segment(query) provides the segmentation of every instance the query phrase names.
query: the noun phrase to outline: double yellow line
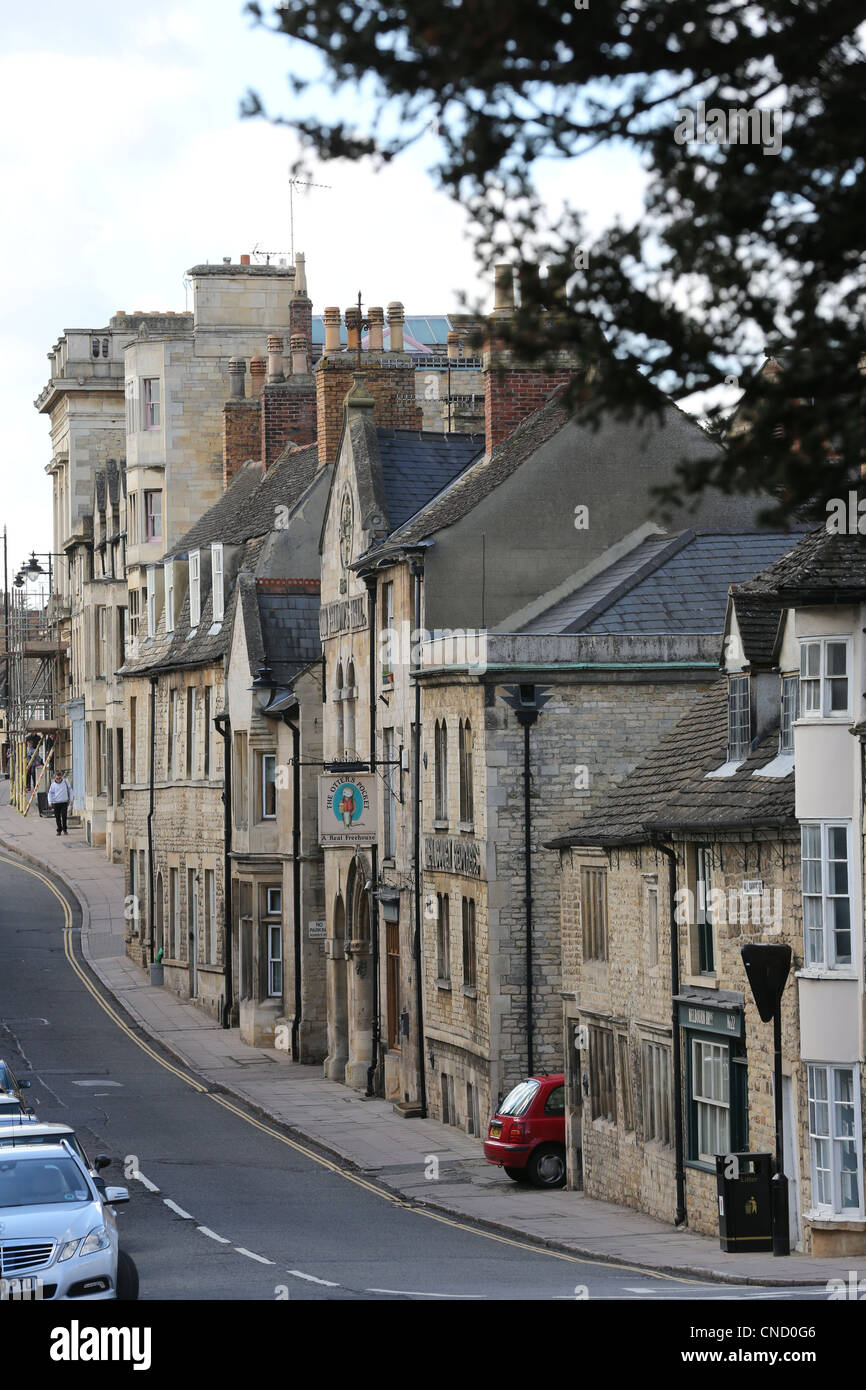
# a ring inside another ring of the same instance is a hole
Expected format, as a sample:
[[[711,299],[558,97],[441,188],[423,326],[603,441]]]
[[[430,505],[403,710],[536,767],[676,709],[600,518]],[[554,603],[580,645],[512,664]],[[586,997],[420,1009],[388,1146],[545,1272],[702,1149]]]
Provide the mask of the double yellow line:
[[[542,1247],[492,1232],[412,1203],[384,1189],[289,1137],[249,1113],[223,1096],[216,1093],[165,1058],[134,1032],[89,978],[75,957],[72,934],[72,911],[67,899],[45,874],[15,858],[0,853],[0,862],[31,875],[45,885],[61,905],[64,917],[64,954],[76,977],[102,1010],[127,1037],[156,1063],[192,1088],[248,1124],[333,1173],[395,1206],[464,1232],[536,1255],[542,1255],[572,1264],[594,1264],[593,1259]],[[703,1285],[703,1281],[604,1260],[604,1267],[670,1282],[691,1285]]]

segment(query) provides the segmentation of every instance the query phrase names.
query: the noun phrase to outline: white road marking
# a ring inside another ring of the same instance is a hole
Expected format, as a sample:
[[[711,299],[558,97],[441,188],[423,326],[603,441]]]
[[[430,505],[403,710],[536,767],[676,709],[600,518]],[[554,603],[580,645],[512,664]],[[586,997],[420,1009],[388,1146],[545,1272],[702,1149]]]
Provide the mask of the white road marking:
[[[196,1229],[201,1233],[218,1242],[226,1244],[231,1244],[231,1241],[227,1238],[221,1237],[209,1228],[199,1225]]]
[[[175,1203],[171,1199],[163,1198],[164,1204],[173,1211],[180,1217],[187,1220],[193,1220],[194,1218]]]
[[[262,1264],[269,1265],[274,1265],[274,1262],[269,1260],[242,1247],[234,1247],[235,1251]]]
[[[337,1282],[325,1280],[298,1270],[288,1270],[289,1274],[300,1279],[329,1287],[340,1287]]]
[[[370,1288],[365,1292],[388,1294],[410,1297],[461,1299],[469,1300],[484,1299],[486,1295],[476,1294],[458,1294],[421,1291],[397,1290],[381,1288]]]
[[[139,1171],[137,1171],[132,1174],[133,1178],[139,1181],[151,1192],[156,1193],[160,1190],[157,1185],[152,1182]]]
[[[122,1084],[115,1081],[101,1079],[99,1080],[81,1080],[75,1081],[71,1084],[81,1087],[94,1087],[98,1085],[110,1087],[122,1088]]]

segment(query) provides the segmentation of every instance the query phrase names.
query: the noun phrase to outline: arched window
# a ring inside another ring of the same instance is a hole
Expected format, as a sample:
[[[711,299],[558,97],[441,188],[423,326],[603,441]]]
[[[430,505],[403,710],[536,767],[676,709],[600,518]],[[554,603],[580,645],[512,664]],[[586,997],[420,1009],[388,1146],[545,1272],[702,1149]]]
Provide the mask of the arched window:
[[[470,721],[468,719],[459,723],[459,819],[461,823],[472,824],[474,820],[472,733]]]
[[[434,733],[434,819],[438,821],[448,821],[448,813],[447,723],[443,720],[436,722]]]
[[[342,895],[338,895],[335,901],[333,917],[333,938],[339,942],[344,942],[345,938],[345,909]]]

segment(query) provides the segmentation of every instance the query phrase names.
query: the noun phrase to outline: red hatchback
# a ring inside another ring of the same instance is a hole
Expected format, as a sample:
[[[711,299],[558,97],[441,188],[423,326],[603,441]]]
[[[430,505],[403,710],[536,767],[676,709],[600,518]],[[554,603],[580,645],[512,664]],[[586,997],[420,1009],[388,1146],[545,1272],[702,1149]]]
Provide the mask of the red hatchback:
[[[508,1176],[518,1182],[529,1182],[536,1186],[549,1189],[563,1187],[566,1177],[564,1075],[560,1073],[532,1077],[518,1084],[507,1096],[491,1120],[484,1146],[485,1157],[492,1163],[503,1167]]]

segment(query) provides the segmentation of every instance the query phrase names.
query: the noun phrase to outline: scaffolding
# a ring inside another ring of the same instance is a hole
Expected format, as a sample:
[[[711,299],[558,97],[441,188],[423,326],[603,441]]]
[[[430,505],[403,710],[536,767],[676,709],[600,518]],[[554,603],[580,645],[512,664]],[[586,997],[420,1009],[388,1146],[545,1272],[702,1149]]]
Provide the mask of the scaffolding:
[[[50,783],[58,731],[60,646],[57,614],[59,603],[50,586],[46,589],[13,587],[9,596],[9,620],[7,674],[7,734],[9,755],[10,801],[22,815],[27,815],[33,803]]]

